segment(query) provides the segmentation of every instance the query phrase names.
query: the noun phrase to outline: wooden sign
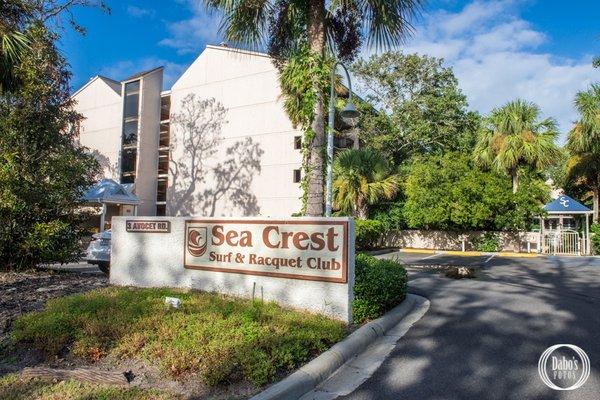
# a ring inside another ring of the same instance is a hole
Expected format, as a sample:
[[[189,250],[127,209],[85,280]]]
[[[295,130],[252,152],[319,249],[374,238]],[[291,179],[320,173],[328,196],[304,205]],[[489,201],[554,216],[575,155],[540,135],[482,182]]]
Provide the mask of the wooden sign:
[[[236,220],[194,219],[185,221],[184,268],[233,273],[341,283],[346,283],[348,279],[348,221],[272,220]]]

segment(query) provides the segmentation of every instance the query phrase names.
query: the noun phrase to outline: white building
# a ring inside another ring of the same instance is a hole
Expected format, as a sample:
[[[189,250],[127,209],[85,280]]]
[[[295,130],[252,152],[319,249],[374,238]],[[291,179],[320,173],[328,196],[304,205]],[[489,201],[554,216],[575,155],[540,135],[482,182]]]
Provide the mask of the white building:
[[[99,76],[93,78],[73,95],[77,109],[85,118],[80,125],[80,143],[94,152],[103,168],[105,177],[124,183],[134,183],[134,192],[141,200],[138,215],[268,216],[288,216],[301,210],[301,131],[293,127],[284,110],[276,69],[267,55],[217,46],[208,46],[167,92],[163,90],[163,67],[137,74],[121,82]],[[118,209],[111,214],[123,214]]]

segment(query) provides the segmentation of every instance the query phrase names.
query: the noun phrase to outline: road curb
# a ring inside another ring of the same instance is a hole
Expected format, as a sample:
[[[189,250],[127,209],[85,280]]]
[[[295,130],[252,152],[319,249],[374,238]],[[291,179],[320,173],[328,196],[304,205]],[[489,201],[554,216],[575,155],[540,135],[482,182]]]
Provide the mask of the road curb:
[[[367,348],[369,344],[378,338],[384,336],[387,331],[396,325],[416,307],[419,296],[411,294],[407,294],[406,298],[401,304],[390,311],[383,316],[364,325],[355,331],[346,338],[284,379],[251,398],[253,400],[298,399],[304,394],[312,390],[331,375],[346,362]]]
[[[534,258],[542,256],[537,253],[528,253],[506,252],[487,252],[471,251],[449,250],[418,249],[407,248],[399,249],[399,252],[404,253],[413,253],[432,254],[464,256],[493,256],[502,257],[525,258]]]

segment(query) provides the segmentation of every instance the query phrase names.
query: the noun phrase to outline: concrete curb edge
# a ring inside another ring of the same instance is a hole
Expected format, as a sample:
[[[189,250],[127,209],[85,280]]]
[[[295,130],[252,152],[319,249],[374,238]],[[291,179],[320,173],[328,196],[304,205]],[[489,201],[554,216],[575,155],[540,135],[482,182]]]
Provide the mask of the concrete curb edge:
[[[444,255],[469,256],[493,256],[502,257],[525,258],[532,258],[541,257],[542,255],[538,253],[533,253],[503,252],[489,252],[471,251],[449,250],[420,249],[407,248],[402,248],[398,251],[401,253],[411,253],[434,254]]]
[[[381,317],[364,325],[320,355],[290,375],[279,382],[274,384],[251,398],[251,400],[297,399],[317,386],[331,375],[346,362],[364,350],[376,339],[385,335],[388,330],[396,325],[414,309],[421,297],[408,293],[405,300],[399,305]]]

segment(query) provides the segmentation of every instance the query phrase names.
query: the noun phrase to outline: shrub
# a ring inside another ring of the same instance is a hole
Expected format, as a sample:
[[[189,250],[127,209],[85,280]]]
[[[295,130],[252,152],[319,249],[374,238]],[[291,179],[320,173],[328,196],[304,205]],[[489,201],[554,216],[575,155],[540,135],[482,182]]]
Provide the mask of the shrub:
[[[112,287],[51,300],[43,311],[25,314],[15,321],[12,336],[14,343],[38,349],[51,359],[65,348],[71,348],[74,356],[94,362],[106,356],[140,359],[157,366],[169,376],[178,379],[190,374],[198,374],[208,386],[247,381],[261,386],[276,379],[278,375],[294,370],[315,355],[324,351],[343,337],[345,330],[344,323],[320,315],[285,309],[273,303],[266,303],[201,292],[189,292],[173,289],[139,289]],[[164,296],[177,296],[183,301],[180,309],[171,309],[164,305]]]
[[[593,223],[590,228],[592,235],[591,234],[591,239],[593,251],[595,255],[599,255],[600,253],[600,223]]]
[[[371,219],[381,222],[383,226],[384,231],[398,230],[407,229],[406,222],[402,213],[404,205],[404,200],[397,200],[392,203],[384,203],[374,206],[371,212]]]
[[[363,220],[355,219],[356,243],[356,248],[362,250],[367,249],[371,249],[376,246],[377,242],[379,238],[384,232],[384,226],[382,222],[375,220]]]
[[[361,323],[378,317],[403,301],[406,295],[407,287],[407,275],[406,271],[402,265],[395,261],[387,259],[380,259],[364,254],[359,254],[356,256],[355,279],[353,309],[353,318],[355,323]]]
[[[494,232],[485,232],[484,234],[472,240],[472,243],[474,250],[484,252],[495,252],[500,251],[499,235]]]

